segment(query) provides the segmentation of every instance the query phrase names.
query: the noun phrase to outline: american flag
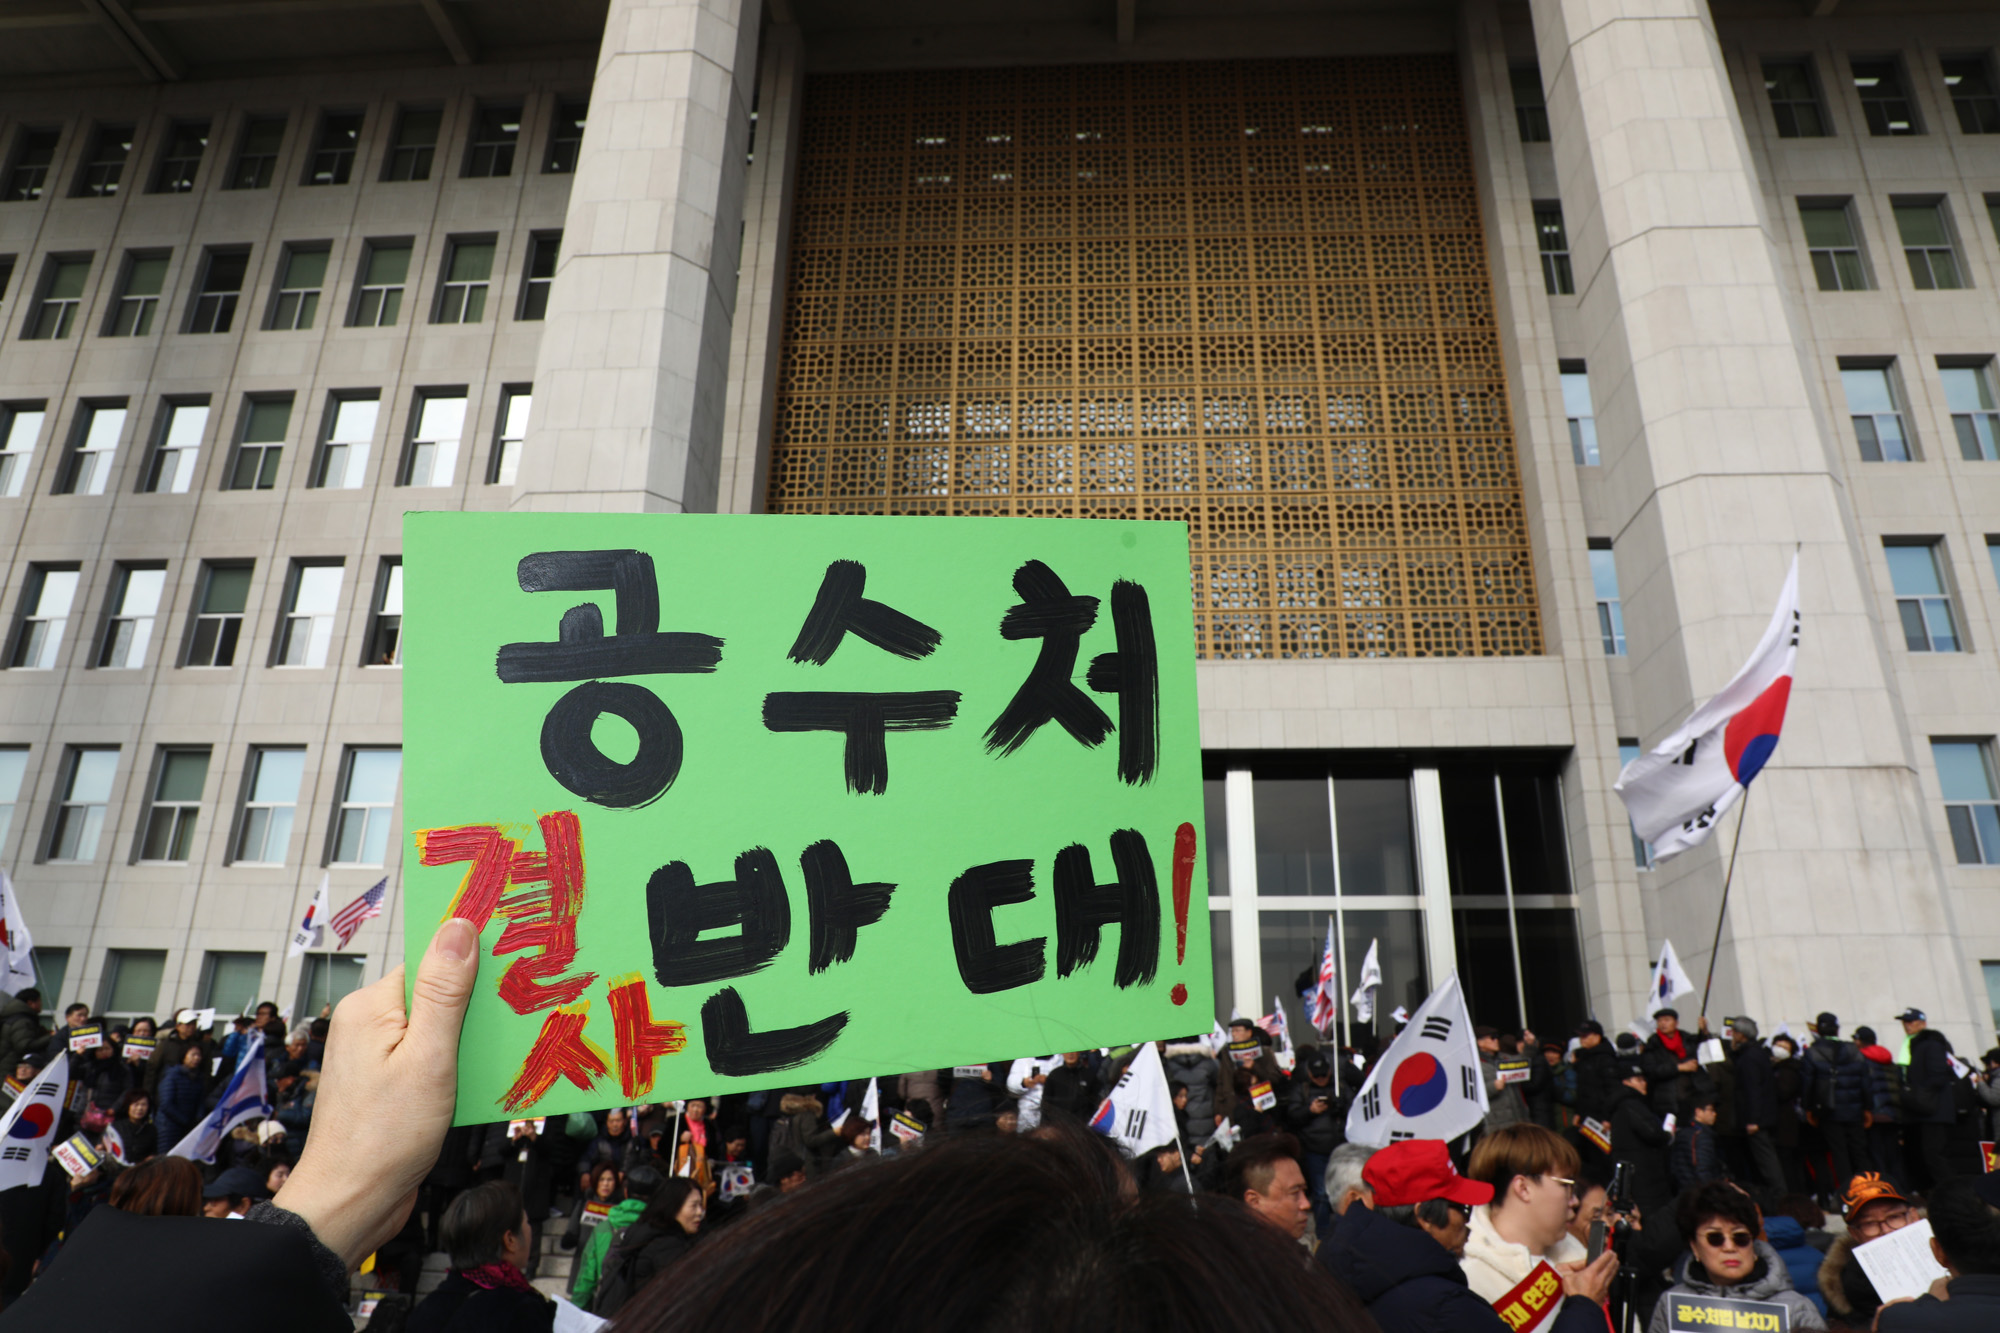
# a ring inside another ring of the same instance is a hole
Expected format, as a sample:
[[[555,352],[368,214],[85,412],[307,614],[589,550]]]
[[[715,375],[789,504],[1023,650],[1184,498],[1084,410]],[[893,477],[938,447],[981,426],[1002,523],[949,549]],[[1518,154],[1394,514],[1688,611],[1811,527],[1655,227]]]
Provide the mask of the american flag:
[[[336,949],[344,948],[363,922],[382,914],[388,879],[384,878],[333,916],[329,924],[337,938]]]
[[[1335,969],[1333,922],[1330,917],[1326,943],[1319,967],[1316,984],[1310,995],[1310,1022],[1323,1036],[1329,1033],[1337,1017],[1339,1000]]]

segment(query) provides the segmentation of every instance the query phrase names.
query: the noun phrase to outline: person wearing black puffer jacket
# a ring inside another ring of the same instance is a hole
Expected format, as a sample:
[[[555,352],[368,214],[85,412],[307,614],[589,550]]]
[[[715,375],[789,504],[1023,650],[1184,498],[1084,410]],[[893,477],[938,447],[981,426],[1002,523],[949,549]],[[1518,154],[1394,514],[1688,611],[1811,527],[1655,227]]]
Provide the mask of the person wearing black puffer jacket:
[[[1602,1025],[1591,1019],[1578,1028],[1579,1045],[1570,1057],[1576,1073],[1576,1112],[1580,1116],[1607,1121],[1621,1081],[1617,1067],[1615,1051],[1605,1039]]]
[[[1664,1126],[1663,1118],[1651,1108],[1646,1077],[1638,1060],[1629,1058],[1622,1063],[1623,1085],[1615,1096],[1610,1122],[1611,1160],[1630,1162],[1633,1168],[1632,1197],[1644,1217],[1664,1216],[1676,1193],[1670,1169],[1669,1153],[1674,1139]]]
[[[1759,1177],[1772,1194],[1786,1193],[1786,1183],[1777,1146],[1778,1101],[1774,1068],[1769,1050],[1758,1039],[1758,1028],[1754,1020],[1744,1015],[1730,1021],[1731,1066],[1734,1074],[1738,1120],[1746,1136],[1749,1155]]]
[[[1843,1193],[1855,1174],[1872,1169],[1864,1129],[1868,1095],[1865,1062],[1854,1044],[1839,1040],[1839,1019],[1830,1012],[1821,1012],[1814,1025],[1816,1039],[1804,1054],[1806,1085],[1803,1098],[1809,1121],[1822,1130],[1832,1162],[1831,1194]]]
[[[1346,1102],[1335,1081],[1333,1066],[1325,1054],[1316,1051],[1304,1060],[1282,1103],[1287,1127],[1297,1136],[1305,1156],[1304,1171],[1314,1207],[1316,1234],[1324,1231],[1331,1221],[1331,1207],[1324,1191],[1324,1174],[1331,1152],[1345,1141]]]
[[[1864,1059],[1868,1083],[1867,1137],[1875,1164],[1881,1174],[1901,1189],[1911,1188],[1902,1151],[1902,1134],[1904,1073],[1889,1050],[1879,1044],[1872,1028],[1859,1025],[1854,1032],[1855,1045]]]
[[[1951,1063],[1952,1046],[1942,1033],[1929,1029],[1924,1011],[1912,1007],[1899,1016],[1909,1040],[1909,1073],[1904,1094],[1905,1121],[1916,1130],[1918,1148],[1933,1187],[1955,1176],[1946,1151],[1949,1132],[1958,1115],[1952,1087],[1958,1080]]]

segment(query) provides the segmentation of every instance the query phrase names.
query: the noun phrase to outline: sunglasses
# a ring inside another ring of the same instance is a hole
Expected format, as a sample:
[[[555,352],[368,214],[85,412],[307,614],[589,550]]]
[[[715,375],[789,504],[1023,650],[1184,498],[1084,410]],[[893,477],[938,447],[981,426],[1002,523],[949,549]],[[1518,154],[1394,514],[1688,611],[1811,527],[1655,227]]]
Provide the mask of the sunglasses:
[[[1750,1249],[1754,1242],[1753,1234],[1745,1230],[1738,1230],[1726,1232],[1719,1230],[1710,1230],[1700,1234],[1702,1239],[1710,1248],[1721,1249],[1727,1248]]]

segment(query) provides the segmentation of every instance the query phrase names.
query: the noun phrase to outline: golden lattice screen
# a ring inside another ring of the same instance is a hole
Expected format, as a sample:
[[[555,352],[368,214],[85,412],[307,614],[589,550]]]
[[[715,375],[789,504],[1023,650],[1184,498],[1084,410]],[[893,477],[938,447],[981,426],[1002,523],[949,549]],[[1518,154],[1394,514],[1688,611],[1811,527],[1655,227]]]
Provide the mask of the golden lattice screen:
[[[1190,524],[1198,650],[1203,657],[1510,655],[1542,651],[1534,582],[1460,91],[1448,57],[1055,67],[818,76],[807,84],[768,507],[771,512],[1178,518]]]

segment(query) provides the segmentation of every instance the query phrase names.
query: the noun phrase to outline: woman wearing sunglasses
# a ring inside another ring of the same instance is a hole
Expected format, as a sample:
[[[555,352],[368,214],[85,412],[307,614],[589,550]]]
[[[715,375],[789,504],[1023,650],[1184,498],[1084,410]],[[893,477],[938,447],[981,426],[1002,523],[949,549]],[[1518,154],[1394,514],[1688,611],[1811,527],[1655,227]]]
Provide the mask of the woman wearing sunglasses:
[[[1787,1267],[1768,1243],[1758,1238],[1763,1223],[1755,1203],[1735,1185],[1713,1181],[1688,1192],[1678,1202],[1677,1219],[1682,1234],[1690,1238],[1690,1252],[1677,1267],[1678,1280],[1656,1304],[1647,1333],[1668,1333],[1675,1298],[1686,1296],[1717,1297],[1784,1305],[1789,1311],[1789,1330],[1824,1330],[1827,1324],[1811,1301],[1794,1289]]]

